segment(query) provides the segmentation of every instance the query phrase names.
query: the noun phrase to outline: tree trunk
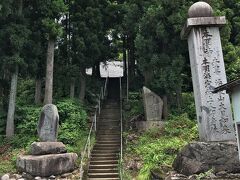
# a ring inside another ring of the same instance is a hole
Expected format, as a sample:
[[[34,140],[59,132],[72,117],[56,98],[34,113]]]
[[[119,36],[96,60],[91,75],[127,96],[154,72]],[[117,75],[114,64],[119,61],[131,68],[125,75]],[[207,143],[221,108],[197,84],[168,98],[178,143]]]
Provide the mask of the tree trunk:
[[[123,75],[125,79],[127,75],[127,63],[126,60],[127,62],[126,58],[127,60],[126,47],[126,40],[124,35],[123,38]]]
[[[145,70],[143,74],[144,74],[144,83],[146,87],[149,87],[152,81],[153,77],[153,71],[149,69],[148,69],[146,70]]]
[[[129,83],[132,84],[135,76],[135,48],[134,39],[131,37],[129,37],[129,58],[128,60],[129,66],[128,65],[129,70]]]
[[[52,104],[53,85],[53,74],[54,58],[54,49],[55,41],[53,39],[49,38],[48,45],[47,55],[47,59],[46,76],[45,89],[44,104]]]
[[[166,120],[168,119],[168,104],[167,95],[164,95],[163,98],[163,119]]]
[[[92,74],[93,77],[100,78],[101,77],[100,72],[100,62],[98,61],[94,64],[94,68],[91,70],[93,71]],[[84,74],[85,74],[85,73],[84,72]]]
[[[176,92],[176,96],[177,106],[180,111],[182,104],[182,89],[180,85],[179,88],[178,86]]]
[[[81,102],[84,102],[85,96],[86,86],[86,82],[85,71],[82,71],[80,77],[80,86],[81,84],[79,98]]]
[[[41,93],[42,87],[42,83],[41,79],[36,79],[35,86],[35,104],[41,104],[41,95],[42,91]]]
[[[70,91],[70,98],[73,99],[75,95],[75,78],[71,78]]]
[[[13,137],[14,133],[14,122],[15,106],[16,100],[17,88],[18,72],[18,67],[16,64],[15,71],[12,75],[11,80],[11,85],[10,89],[9,102],[7,118],[6,131],[6,137],[9,138]]]

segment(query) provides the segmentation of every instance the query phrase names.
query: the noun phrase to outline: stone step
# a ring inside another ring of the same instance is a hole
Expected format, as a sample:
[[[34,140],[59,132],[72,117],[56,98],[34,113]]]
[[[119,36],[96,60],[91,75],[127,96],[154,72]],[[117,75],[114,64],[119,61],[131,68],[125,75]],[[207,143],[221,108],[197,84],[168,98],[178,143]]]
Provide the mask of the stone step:
[[[120,142],[116,143],[115,142],[110,144],[109,143],[107,144],[97,142],[95,145],[95,147],[119,147],[121,145]]]
[[[120,136],[120,132],[112,131],[114,130],[109,131],[105,130],[99,130],[98,132],[97,130],[97,134],[96,132],[97,136],[101,135],[99,136],[104,135],[112,136],[116,135]]]
[[[97,137],[97,141],[106,141],[119,140],[121,139],[120,135],[111,135],[113,136],[105,135],[100,135]]]
[[[122,128],[118,125],[117,125],[113,124],[115,125],[109,124],[105,124],[107,125],[100,124],[97,129],[98,130],[100,130],[104,128],[106,129],[113,130],[120,130],[118,131],[122,130],[119,128]]]
[[[119,178],[119,174],[117,173],[88,173],[88,177],[91,178]]]
[[[91,169],[87,172],[92,173],[118,173],[118,169],[117,168],[115,169]]]
[[[88,180],[121,180],[118,178],[88,178]]]
[[[98,150],[93,149],[92,152],[93,153],[97,153],[95,152],[100,153],[118,153],[121,151],[118,149],[96,149]]]
[[[106,123],[104,124],[109,123],[120,123],[120,118],[119,117],[117,118],[104,118],[100,117],[97,122],[100,123]]]
[[[90,164],[91,165],[103,165],[112,164],[116,164],[117,165],[118,164],[118,160],[102,160],[92,161],[91,159]]]
[[[102,126],[101,128],[99,127],[97,128],[97,132],[100,131],[108,131],[112,132],[110,131],[117,132],[119,133],[120,131],[120,127],[115,128],[115,129],[112,127],[108,127],[107,129],[106,126]],[[106,128],[106,129],[102,129],[105,128]]]
[[[118,109],[114,108],[116,109],[105,109],[107,108],[103,109],[102,108],[101,113],[120,113],[120,108]]]
[[[120,152],[120,145],[116,146],[95,146],[94,145],[93,150],[119,150]]]
[[[118,156],[114,155],[115,156],[108,156],[110,157],[103,156],[95,157],[91,157],[90,161],[96,161],[109,160],[118,160]]]
[[[120,119],[120,113],[119,115],[117,114],[101,114],[100,117],[100,119]]]
[[[103,157],[107,157],[105,158],[112,157],[118,157],[118,153],[108,153],[94,152],[96,153],[92,152],[91,155],[92,158]]]
[[[118,164],[112,164],[98,165],[91,165],[90,163],[89,168],[89,170],[96,169],[114,169],[118,168]]]
[[[120,126],[121,121],[117,119],[99,119],[97,122],[98,127],[99,125],[106,126],[110,125],[113,126]]]
[[[103,141],[98,140],[95,144],[97,145],[98,144],[104,144],[105,145],[110,144],[108,145],[115,144],[121,144],[120,139],[118,140],[104,140],[106,141],[102,140]]]

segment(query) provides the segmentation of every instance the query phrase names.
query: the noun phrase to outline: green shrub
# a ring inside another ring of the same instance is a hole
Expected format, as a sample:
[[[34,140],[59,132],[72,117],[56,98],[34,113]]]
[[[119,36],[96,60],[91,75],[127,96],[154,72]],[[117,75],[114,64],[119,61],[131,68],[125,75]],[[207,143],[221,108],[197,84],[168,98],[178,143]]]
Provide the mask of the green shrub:
[[[167,167],[171,167],[172,163],[180,149],[184,146],[190,141],[197,140],[198,134],[196,123],[188,118],[187,114],[182,114],[178,116],[170,116],[168,120],[165,125],[165,129],[162,131],[156,128],[151,129],[141,134],[139,138],[133,143],[127,144],[127,153],[132,154],[132,156],[136,156],[141,158],[143,165],[139,173],[138,178],[142,180],[146,180],[150,179],[150,171],[159,168],[159,169],[163,166]]]
[[[129,92],[129,98],[128,105],[130,106],[130,110],[125,112],[124,115],[125,115],[125,119],[128,119],[137,115],[142,114],[143,114],[144,110],[141,94],[140,92]]]
[[[86,136],[87,126],[87,114],[83,107],[78,101],[71,100],[67,99],[69,100],[64,100],[57,103],[60,119],[60,127],[58,139],[63,142],[63,143],[72,145],[76,143],[81,138]]]

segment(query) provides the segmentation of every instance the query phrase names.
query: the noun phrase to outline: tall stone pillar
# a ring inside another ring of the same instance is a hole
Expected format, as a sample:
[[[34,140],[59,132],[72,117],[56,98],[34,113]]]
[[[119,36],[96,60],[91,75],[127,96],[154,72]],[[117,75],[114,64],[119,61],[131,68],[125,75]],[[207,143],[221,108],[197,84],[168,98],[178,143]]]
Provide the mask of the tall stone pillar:
[[[212,92],[214,88],[226,83],[226,77],[221,42],[220,38],[219,27],[224,25],[226,22],[225,17],[213,17],[213,11],[211,6],[204,2],[197,2],[191,6],[188,12],[189,17],[181,33],[181,38],[188,38],[188,43],[192,76],[198,124],[199,132],[201,141],[213,142],[214,141],[226,141],[235,140],[234,128],[231,111],[231,107],[229,97],[225,91],[214,94]]]

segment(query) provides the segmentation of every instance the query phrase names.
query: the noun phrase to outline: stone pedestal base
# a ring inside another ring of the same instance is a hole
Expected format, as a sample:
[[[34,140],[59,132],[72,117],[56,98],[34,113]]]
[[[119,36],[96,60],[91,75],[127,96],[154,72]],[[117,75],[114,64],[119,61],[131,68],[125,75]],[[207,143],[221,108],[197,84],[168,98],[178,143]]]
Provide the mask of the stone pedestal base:
[[[17,160],[17,169],[21,172],[25,172],[30,174],[33,176],[50,177],[48,176],[54,175],[58,175],[69,172],[73,171],[75,168],[75,163],[77,159],[77,154],[73,153],[65,153],[63,154],[53,154],[36,156],[32,155],[23,156],[19,156]]]
[[[139,131],[144,131],[148,130],[152,128],[157,128],[162,129],[164,126],[164,122],[162,121],[137,121],[136,123],[136,127],[138,130]]]
[[[236,173],[240,172],[240,163],[238,155],[237,144],[236,142],[212,142],[208,143],[204,142],[195,142],[189,144],[185,146],[177,156],[173,164],[174,169],[178,172],[182,174],[189,175],[202,173],[212,169],[215,173],[223,171],[230,173]]]

